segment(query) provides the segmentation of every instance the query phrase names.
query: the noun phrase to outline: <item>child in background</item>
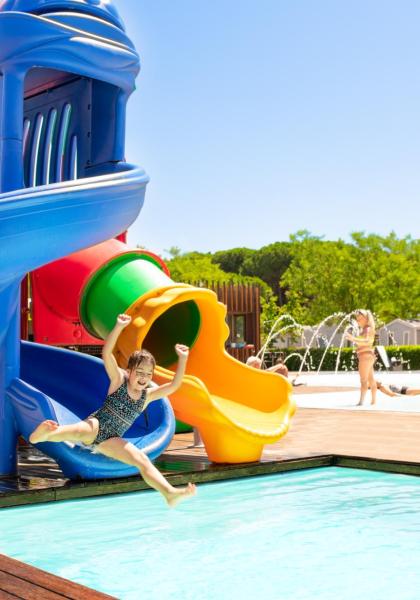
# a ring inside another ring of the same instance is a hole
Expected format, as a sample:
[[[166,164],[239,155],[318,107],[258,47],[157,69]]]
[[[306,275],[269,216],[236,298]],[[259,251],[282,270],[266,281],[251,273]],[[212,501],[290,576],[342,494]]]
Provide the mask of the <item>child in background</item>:
[[[256,356],[251,356],[247,358],[246,365],[256,369],[261,369],[262,365],[262,362],[260,358]]]
[[[376,395],[377,387],[374,375],[374,366],[376,358],[374,350],[375,330],[375,325],[372,313],[369,310],[359,309],[354,312],[359,329],[359,336],[355,336],[347,333],[346,338],[356,344],[357,348],[356,351],[358,359],[358,369],[360,378],[361,388],[359,406],[363,404],[369,386],[371,391],[372,404],[376,404]]]
[[[189,352],[188,347],[177,343],[175,350],[178,356],[178,363],[175,375],[171,382],[157,387],[147,388],[152,379],[155,365],[155,358],[145,350],[135,351],[130,355],[126,371],[119,367],[113,354],[114,347],[122,330],[130,324],[132,317],[122,314],[117,317],[116,324],[106,339],[103,349],[103,358],[106,371],[110,379],[108,394],[102,407],[82,421],[69,425],[60,426],[56,422],[49,420],[42,422],[29,437],[30,443],[71,441],[94,446],[94,451],[138,468],[145,482],[163,495],[169,506],[173,507],[181,501],[196,494],[195,484],[190,483],[184,488],[174,488],[156,468],[144,452],[121,437],[150,403],[175,392],[180,386],[184,375]]]
[[[268,372],[272,372],[283,375],[287,380],[288,376],[288,369],[284,362],[284,355],[282,352],[275,365],[264,370]],[[253,356],[248,357],[247,362],[246,360],[246,365],[259,370],[262,370],[263,365],[262,364],[262,360],[258,357],[253,355]]]
[[[277,360],[275,365],[266,370],[273,372],[283,375],[286,379],[288,378],[289,374],[288,368],[285,363],[285,356],[283,352],[280,352],[280,353]]]
[[[376,380],[377,389],[387,395],[391,397],[396,397],[402,395],[413,396],[420,395],[420,388],[411,388],[407,386],[400,386],[389,384],[391,385],[384,384]]]

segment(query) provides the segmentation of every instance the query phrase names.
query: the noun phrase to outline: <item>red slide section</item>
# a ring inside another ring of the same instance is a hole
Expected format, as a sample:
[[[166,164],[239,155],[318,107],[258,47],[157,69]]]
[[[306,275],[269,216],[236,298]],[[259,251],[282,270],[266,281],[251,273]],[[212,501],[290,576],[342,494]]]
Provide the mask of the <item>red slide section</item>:
[[[117,239],[112,239],[48,264],[31,273],[32,311],[34,342],[60,346],[100,345],[104,342],[100,339],[92,336],[83,325],[80,316],[80,301],[86,284],[94,273],[103,267],[116,257],[128,253],[137,252],[124,243],[125,234]],[[150,252],[139,248],[138,253],[143,256],[148,255],[158,262],[165,273],[169,274],[166,266],[161,258]]]

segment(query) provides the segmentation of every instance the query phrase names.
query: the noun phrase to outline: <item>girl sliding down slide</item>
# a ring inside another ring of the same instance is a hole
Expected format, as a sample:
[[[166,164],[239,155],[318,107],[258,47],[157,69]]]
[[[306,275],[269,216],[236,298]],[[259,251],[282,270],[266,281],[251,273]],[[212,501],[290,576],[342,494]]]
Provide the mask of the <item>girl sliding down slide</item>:
[[[185,488],[176,488],[171,485],[150,461],[146,454],[121,437],[151,402],[173,393],[180,387],[185,371],[189,350],[187,346],[176,344],[175,349],[178,359],[178,365],[173,381],[157,387],[147,388],[152,379],[155,366],[155,359],[147,350],[134,351],[129,357],[127,371],[119,367],[113,354],[113,349],[122,330],[130,324],[131,317],[122,313],[117,319],[115,326],[109,334],[103,348],[103,359],[110,382],[108,394],[102,407],[84,420],[71,425],[59,426],[56,422],[48,420],[41,423],[28,438],[31,443],[68,441],[81,443],[92,446],[94,451],[138,468],[146,483],[161,493],[170,507],[195,494],[197,489],[191,482]]]

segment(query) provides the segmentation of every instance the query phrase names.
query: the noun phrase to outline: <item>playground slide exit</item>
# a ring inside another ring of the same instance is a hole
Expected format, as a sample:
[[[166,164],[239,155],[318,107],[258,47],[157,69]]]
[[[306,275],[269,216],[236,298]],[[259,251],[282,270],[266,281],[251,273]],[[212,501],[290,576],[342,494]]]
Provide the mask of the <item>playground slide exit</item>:
[[[155,374],[155,381],[160,384],[171,379],[176,365],[169,355],[165,340],[160,334],[161,320],[166,321],[169,313],[175,316],[176,312],[184,304],[196,307],[200,316],[199,328],[191,347],[186,376],[180,389],[170,397],[177,418],[198,428],[210,460],[220,463],[246,463],[260,460],[265,445],[275,442],[288,432],[290,419],[296,411],[290,383],[280,375],[256,370],[241,363],[229,355],[224,347],[229,331],[225,321],[226,309],[211,290],[175,284],[165,289],[156,290],[140,298],[126,310],[133,318],[131,325],[123,331],[118,342],[117,359],[124,364],[131,349],[142,344],[152,347],[161,365],[169,362],[169,367],[159,366]],[[168,339],[170,348],[175,339]]]

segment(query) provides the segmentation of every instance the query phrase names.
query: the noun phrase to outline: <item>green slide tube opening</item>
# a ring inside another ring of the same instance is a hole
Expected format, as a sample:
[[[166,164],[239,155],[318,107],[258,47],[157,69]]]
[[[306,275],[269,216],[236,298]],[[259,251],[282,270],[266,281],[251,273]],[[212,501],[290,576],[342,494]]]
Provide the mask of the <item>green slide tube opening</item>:
[[[151,352],[160,366],[167,367],[173,365],[177,360],[177,356],[174,347],[177,342],[192,347],[197,338],[200,326],[200,313],[195,301],[189,300],[172,306],[155,321],[149,331],[143,343],[144,348]]]
[[[104,339],[114,326],[117,315],[124,312],[142,296],[156,289],[173,285],[173,281],[155,264],[149,259],[139,258],[138,253],[127,253],[117,257],[106,264],[93,275],[85,287],[81,300],[80,311],[83,324],[92,335]],[[165,367],[172,365],[178,360],[174,347],[177,342],[191,347],[197,338],[199,332],[201,319],[199,309],[194,301],[190,300],[173,305],[153,323],[142,345],[155,356],[157,363]]]

